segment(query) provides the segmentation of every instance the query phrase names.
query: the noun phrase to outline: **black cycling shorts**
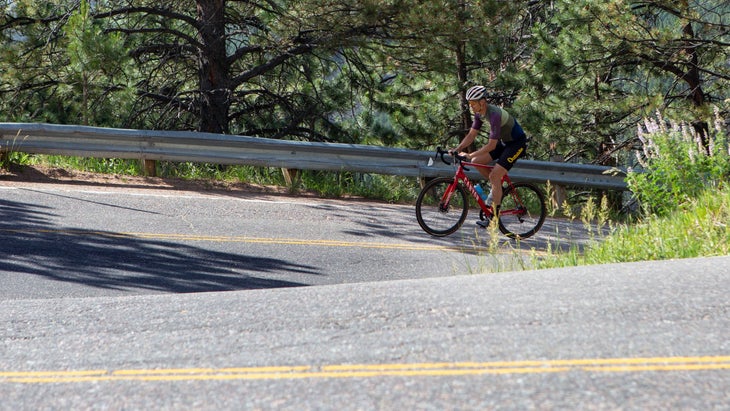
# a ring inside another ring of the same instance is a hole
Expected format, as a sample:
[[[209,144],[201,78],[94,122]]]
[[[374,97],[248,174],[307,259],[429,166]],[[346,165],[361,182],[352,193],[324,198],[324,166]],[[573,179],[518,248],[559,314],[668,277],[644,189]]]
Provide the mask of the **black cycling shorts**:
[[[497,146],[494,150],[490,152],[490,155],[493,160],[496,159],[496,163],[508,170],[510,170],[519,157],[524,156],[528,145],[524,142],[515,142],[504,144],[502,142],[498,142]]]

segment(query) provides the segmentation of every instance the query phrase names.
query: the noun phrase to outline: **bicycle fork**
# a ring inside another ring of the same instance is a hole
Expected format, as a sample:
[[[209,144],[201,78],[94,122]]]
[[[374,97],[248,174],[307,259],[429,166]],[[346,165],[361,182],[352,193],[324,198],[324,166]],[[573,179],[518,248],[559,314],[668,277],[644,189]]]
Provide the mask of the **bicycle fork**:
[[[448,212],[450,203],[451,201],[451,197],[455,191],[455,188],[458,183],[458,178],[455,178],[453,182],[448,187],[445,191],[439,204],[439,211],[443,213]]]

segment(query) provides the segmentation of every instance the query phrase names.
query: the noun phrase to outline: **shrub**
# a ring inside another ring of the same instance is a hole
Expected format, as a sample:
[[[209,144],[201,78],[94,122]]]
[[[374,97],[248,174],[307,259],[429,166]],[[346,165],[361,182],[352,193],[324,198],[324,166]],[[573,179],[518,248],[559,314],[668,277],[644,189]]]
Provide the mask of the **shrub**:
[[[638,137],[642,144],[642,150],[637,151],[637,158],[642,170],[629,170],[627,181],[629,188],[640,201],[643,211],[648,214],[665,215],[695,197],[703,190],[721,187],[730,175],[730,149],[728,145],[727,132],[724,128],[724,120],[720,117],[719,110],[715,107],[715,114],[709,136],[703,140],[689,123],[669,121],[662,118],[661,114],[657,113],[657,119],[645,119],[644,124],[638,126]]]

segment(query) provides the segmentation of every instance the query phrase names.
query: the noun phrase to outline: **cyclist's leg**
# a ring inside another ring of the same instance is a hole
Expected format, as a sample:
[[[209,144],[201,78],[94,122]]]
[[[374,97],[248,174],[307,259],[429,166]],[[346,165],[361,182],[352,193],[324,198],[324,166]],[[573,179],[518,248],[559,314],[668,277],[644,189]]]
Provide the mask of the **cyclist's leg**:
[[[504,176],[508,173],[508,169],[507,169],[498,162],[494,167],[489,177],[492,189],[492,204],[494,212],[498,212],[500,207],[503,194],[502,183]]]
[[[493,205],[495,212],[498,212],[499,207],[500,207],[503,194],[502,185],[502,181],[504,177],[516,162],[518,158],[525,154],[526,149],[526,145],[523,141],[522,143],[515,143],[507,144],[497,160],[497,162],[490,176],[490,181],[492,185]]]
[[[474,163],[486,165],[492,162],[494,158],[497,158],[493,156],[494,151],[480,155],[473,158],[472,161]],[[491,170],[487,168],[483,167],[476,167],[479,172],[485,180],[489,181],[490,172]]]
[[[472,159],[472,162],[486,165],[494,161],[494,158],[498,158],[502,147],[498,145],[498,148],[490,152],[476,157]],[[483,167],[477,167],[478,170],[483,177],[486,181],[490,181],[490,175],[493,174],[492,169]],[[488,214],[486,220],[478,220],[477,225],[484,228],[488,227],[492,218]],[[492,196],[494,195],[492,192]]]

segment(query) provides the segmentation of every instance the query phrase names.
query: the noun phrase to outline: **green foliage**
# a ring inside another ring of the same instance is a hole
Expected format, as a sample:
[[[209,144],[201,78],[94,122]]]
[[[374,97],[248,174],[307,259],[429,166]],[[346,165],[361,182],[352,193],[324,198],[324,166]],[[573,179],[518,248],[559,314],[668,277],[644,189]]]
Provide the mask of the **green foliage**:
[[[574,248],[564,253],[550,252],[545,256],[533,257],[534,268],[545,268],[641,261],[726,255],[730,253],[730,227],[727,223],[730,219],[730,188],[726,186],[720,189],[709,189],[700,192],[695,196],[662,217],[652,216],[639,223],[623,225],[613,230],[610,235],[597,238],[582,252]]]
[[[390,176],[345,172],[306,171],[302,173],[301,185],[304,189],[314,191],[326,197],[358,196],[371,199],[376,199],[396,203],[413,201],[417,195],[420,188],[414,179],[398,176]]]
[[[719,17],[730,12],[729,3],[721,1],[693,2],[586,0],[555,2],[546,19],[531,26],[535,41],[532,57],[534,64],[519,74],[524,84],[517,102],[525,128],[540,136],[531,147],[541,153],[556,151],[565,157],[611,164],[625,159],[620,156],[619,150],[632,144],[634,123],[658,109],[674,114],[685,113],[695,120],[701,118],[708,102],[729,98],[727,82],[730,77],[727,54],[726,27]]]
[[[124,40],[119,33],[106,33],[99,21],[93,19],[88,1],[82,0],[78,10],[68,18],[67,22],[63,27],[66,57],[62,66],[58,70],[64,85],[59,87],[60,97],[64,99],[67,109],[77,112],[80,117],[76,124],[113,125],[118,121],[117,116],[124,118],[125,114],[119,110],[130,106],[131,88],[126,84],[130,61]]]
[[[364,126],[370,142],[381,141],[385,144],[417,148],[430,148],[452,144],[463,137],[471,123],[467,105],[462,94],[470,84],[481,83],[487,84],[502,72],[508,71],[522,63],[515,54],[514,22],[521,17],[515,12],[522,9],[528,2],[458,1],[450,0],[441,2],[419,1],[408,4],[395,18],[389,32],[391,39],[372,48],[372,60],[377,63],[381,82],[364,96],[362,101],[366,111],[362,113],[360,125]],[[503,92],[496,84],[493,90],[495,97],[502,99]],[[500,103],[512,103],[503,98]]]
[[[701,257],[723,255],[730,253],[730,229],[727,223],[730,218],[730,190],[724,188],[720,190],[705,190],[664,217],[652,217],[639,224],[624,226],[609,236],[596,242],[585,250],[584,255],[563,256],[555,255],[539,263],[540,267],[550,266],[602,264],[617,262],[643,261],[667,259]]]
[[[135,160],[113,159],[102,159],[79,157],[73,157],[49,155],[50,156],[34,156],[32,160],[27,164],[37,164],[96,173],[127,175],[142,175],[142,168],[140,162]]]
[[[176,178],[188,180],[208,180],[231,181],[240,181],[252,184],[261,185],[274,185],[283,186],[285,183],[280,169],[276,168],[268,168],[248,166],[223,166],[207,163],[175,162],[162,161],[158,162],[157,173],[159,177],[168,178]]]
[[[32,156],[26,153],[19,152],[15,151],[5,152],[0,153],[0,168],[7,168],[11,165],[23,165],[30,164],[32,160]]]
[[[658,114],[656,119],[645,119],[643,127],[639,126],[638,135],[642,145],[642,151],[637,152],[637,158],[642,169],[630,172],[627,178],[629,189],[637,196],[646,214],[666,215],[681,205],[690,202],[701,192],[708,187],[717,189],[726,185],[730,174],[730,148],[724,121],[716,108],[715,118],[710,122],[714,124],[712,135],[703,139],[689,123],[668,121]]]
[[[702,117],[707,105],[728,99],[727,28],[722,18],[730,12],[726,1],[691,2],[590,0],[556,2],[451,0],[440,1],[320,0],[225,2],[225,14],[214,13],[216,1],[177,2],[141,1],[18,0],[7,4],[0,20],[0,117],[6,121],[59,123],[148,129],[201,130],[287,139],[357,143],[425,149],[456,143],[471,123],[463,92],[472,83],[488,84],[490,102],[508,106],[531,137],[530,157],[547,160],[552,153],[583,162],[613,163],[626,160],[635,123],[658,108],[692,122]],[[204,11],[212,14],[204,25],[199,21]]]
[[[0,16],[0,38],[3,44],[0,53],[0,111],[3,121],[32,122],[44,122],[64,124],[88,124],[102,126],[123,126],[128,110],[134,99],[132,71],[127,54],[127,48],[120,36],[106,32],[100,22],[92,19],[89,2],[53,1],[16,1],[10,9]]]

